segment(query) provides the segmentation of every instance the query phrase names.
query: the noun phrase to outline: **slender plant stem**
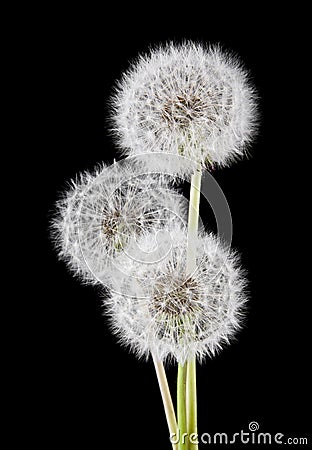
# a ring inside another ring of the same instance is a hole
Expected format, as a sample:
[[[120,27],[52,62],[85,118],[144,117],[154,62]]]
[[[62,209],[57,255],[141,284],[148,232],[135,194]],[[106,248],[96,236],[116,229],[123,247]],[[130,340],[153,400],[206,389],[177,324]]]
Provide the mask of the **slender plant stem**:
[[[186,409],[186,382],[187,366],[187,362],[183,365],[179,364],[178,367],[177,393],[177,413],[178,419],[179,437],[178,450],[188,450],[187,422]]]
[[[189,450],[198,450],[198,444],[196,444],[198,438],[197,421],[197,400],[196,377],[196,360],[195,358],[187,362],[187,374],[186,397],[187,419],[187,428],[188,436],[190,440],[189,445]]]
[[[190,200],[189,204],[188,227],[187,258],[186,263],[186,270],[187,276],[191,275],[196,269],[196,254],[198,229],[199,211],[201,180],[201,169],[199,166],[198,168],[191,178]],[[187,432],[190,439],[188,450],[198,450],[198,444],[195,444],[196,440],[194,435],[197,435],[197,401],[196,378],[196,358],[187,362],[186,387],[186,400],[187,422]]]
[[[198,231],[199,211],[200,198],[201,178],[201,168],[199,167],[192,177],[191,181],[190,196],[188,218],[187,250],[186,271],[187,275],[191,275],[196,268],[196,247]]]
[[[170,435],[173,439],[171,440],[175,441],[175,439],[178,435],[178,427],[176,417],[172,400],[165,371],[164,367],[161,361],[154,355],[152,355],[157,377],[160,389],[166,417]],[[178,447],[176,443],[172,442],[172,446],[173,450],[178,450]]]

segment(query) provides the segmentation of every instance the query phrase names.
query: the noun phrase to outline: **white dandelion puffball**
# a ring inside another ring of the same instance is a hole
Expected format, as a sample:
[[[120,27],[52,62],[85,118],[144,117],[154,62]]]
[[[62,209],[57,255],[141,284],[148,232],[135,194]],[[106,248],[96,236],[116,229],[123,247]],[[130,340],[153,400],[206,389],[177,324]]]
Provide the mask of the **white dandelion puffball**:
[[[189,42],[178,45],[170,44],[151,51],[137,60],[124,75],[117,87],[112,99],[112,130],[123,153],[132,155],[147,152],[162,152],[179,154],[206,166],[218,165],[225,166],[244,154],[244,150],[251,141],[256,130],[257,118],[256,95],[247,73],[235,56],[221,50],[219,46],[207,47]]]
[[[57,211],[52,222],[52,235],[60,259],[65,260],[71,270],[86,283],[97,284],[107,284],[112,276],[118,277],[122,275],[114,262],[117,255],[125,250],[130,242],[135,241],[137,237],[150,231],[163,227],[167,221],[186,221],[186,210],[182,196],[172,189],[164,177],[142,172],[134,165],[123,162],[108,166],[104,165],[93,173],[86,173],[79,175],[62,198],[57,204]]]
[[[78,237],[79,223],[79,209],[83,198],[88,187],[92,182],[97,173],[93,174],[85,172],[77,175],[75,180],[71,180],[66,191],[62,195],[56,204],[56,209],[51,224],[51,237],[57,251],[59,259],[65,261],[71,271],[85,282],[97,282],[89,270],[85,262],[82,254]]]
[[[237,255],[224,246],[216,237],[206,233],[200,233],[197,244],[197,266],[195,271],[187,277],[185,273],[187,247],[185,231],[174,225],[169,232],[172,237],[169,255],[162,256],[160,252],[153,262],[128,261],[130,275],[124,281],[123,292],[128,292],[128,297],[112,291],[110,300],[106,301],[108,314],[113,332],[117,335],[121,343],[129,346],[137,356],[148,356],[150,352],[157,356],[160,360],[176,360],[182,364],[194,357],[203,360],[205,356],[212,356],[226,344],[240,327],[244,316],[244,306],[246,302],[245,288],[246,284],[244,273],[240,267]],[[138,242],[140,249],[145,251],[147,255],[153,250],[155,243],[153,236],[144,235]]]

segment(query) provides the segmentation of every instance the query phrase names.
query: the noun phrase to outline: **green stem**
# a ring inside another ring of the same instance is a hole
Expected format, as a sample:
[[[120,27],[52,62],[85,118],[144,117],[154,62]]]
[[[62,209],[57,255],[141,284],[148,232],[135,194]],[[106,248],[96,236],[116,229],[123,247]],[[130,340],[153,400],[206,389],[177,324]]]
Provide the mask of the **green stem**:
[[[196,247],[198,230],[199,212],[200,197],[201,179],[201,168],[199,167],[192,177],[191,181],[190,196],[188,218],[187,250],[186,271],[187,275],[191,275],[196,268]]]
[[[186,265],[186,272],[187,276],[191,275],[196,269],[196,255],[199,214],[200,194],[201,182],[201,169],[199,166],[198,168],[191,178],[190,200],[189,205],[188,228],[187,254]],[[190,441],[188,450],[198,450],[198,444],[193,443],[197,441],[197,401],[196,378],[196,358],[195,358],[187,362],[186,387],[186,400],[187,422],[187,431]]]
[[[187,422],[186,407],[186,381],[187,367],[187,363],[183,365],[179,364],[178,367],[177,393],[177,411],[178,421],[179,435],[178,450],[188,450]]]
[[[177,421],[171,396],[164,367],[161,361],[154,355],[152,355],[156,373],[160,389],[164,407],[168,426],[171,438],[175,443],[175,438],[177,437],[178,429]],[[178,445],[172,442],[172,446],[173,450],[178,450]]]
[[[196,357],[190,361],[188,361],[187,368],[187,374],[186,397],[187,419],[187,430],[190,441],[189,446],[189,450],[198,450],[198,444],[194,443],[198,441],[197,418],[197,400],[196,377]]]

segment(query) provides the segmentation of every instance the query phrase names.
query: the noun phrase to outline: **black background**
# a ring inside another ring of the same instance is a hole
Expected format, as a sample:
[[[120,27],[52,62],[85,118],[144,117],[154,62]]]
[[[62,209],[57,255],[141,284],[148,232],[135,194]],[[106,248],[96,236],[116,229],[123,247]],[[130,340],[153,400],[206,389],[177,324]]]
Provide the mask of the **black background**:
[[[304,175],[306,149],[299,143],[303,133],[300,108],[296,99],[301,87],[298,41],[290,30],[301,22],[294,16],[255,10],[248,20],[237,12],[240,19],[225,7],[217,11],[206,11],[190,5],[173,13],[159,6],[155,11],[127,10],[119,4],[116,9],[97,11],[54,11],[45,15],[34,36],[38,68],[35,81],[37,85],[39,145],[42,150],[37,158],[40,189],[36,189],[40,214],[40,275],[41,319],[35,343],[40,369],[36,376],[45,418],[40,428],[46,443],[74,445],[78,441],[86,448],[169,448],[166,424],[153,367],[150,361],[138,361],[117,343],[109,331],[101,309],[101,294],[91,287],[81,286],[57,259],[48,237],[47,229],[55,201],[70,178],[102,161],[111,162],[118,156],[105,122],[108,114],[107,103],[115,81],[128,66],[129,62],[150,45],[172,40],[191,39],[202,42],[219,43],[238,54],[250,72],[260,97],[261,126],[259,135],[251,150],[252,157],[214,174],[230,205],[234,227],[233,246],[241,252],[243,264],[249,272],[250,296],[248,320],[237,340],[212,360],[207,360],[198,370],[199,432],[211,433],[247,431],[249,422],[258,421],[261,431],[300,437],[308,435],[310,332],[309,304],[311,296],[304,291],[310,277],[304,255],[309,241],[306,192],[309,178]],[[176,367],[170,367],[167,374],[174,394],[176,386]]]

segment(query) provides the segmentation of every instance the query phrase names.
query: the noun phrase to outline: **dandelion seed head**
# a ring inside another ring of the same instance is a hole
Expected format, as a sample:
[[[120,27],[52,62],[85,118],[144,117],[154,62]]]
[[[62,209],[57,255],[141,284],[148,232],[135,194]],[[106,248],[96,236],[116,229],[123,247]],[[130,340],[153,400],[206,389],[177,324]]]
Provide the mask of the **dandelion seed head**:
[[[256,95],[247,72],[242,66],[237,57],[216,46],[207,47],[189,42],[178,45],[171,43],[153,50],[137,59],[120,81],[112,98],[112,129],[123,153],[133,155],[142,153],[142,148],[149,152],[159,152],[174,153],[188,158],[207,167],[214,165],[226,166],[242,155],[255,134],[257,123]]]
[[[232,339],[241,326],[244,315],[244,306],[246,302],[245,288],[246,282],[236,253],[227,249],[215,236],[202,232],[197,240],[197,268],[192,274],[186,274],[186,231],[175,225],[171,227],[172,245],[170,253],[165,257],[153,254],[154,264],[148,264],[134,260],[128,261],[128,276],[122,282],[122,292],[127,292],[128,296],[120,294],[115,290],[107,304],[107,313],[110,317],[113,330],[122,343],[130,347],[134,353],[141,357],[152,353],[162,360],[176,360],[182,364],[194,357],[202,361],[206,356],[211,357]],[[150,252],[152,237],[147,235],[138,240],[140,248]]]
[[[126,249],[129,244],[135,242],[138,236],[163,227],[165,222],[186,220],[186,211],[182,196],[172,189],[170,183],[165,177],[158,174],[145,172],[141,166],[141,173],[136,165],[124,163],[120,165],[104,166],[92,173],[83,173],[70,183],[70,187],[57,204],[56,211],[51,226],[53,240],[57,249],[59,258],[65,261],[74,274],[86,283],[107,285],[112,276],[118,278],[120,270],[127,271],[127,267],[117,268],[115,261],[117,256]]]

